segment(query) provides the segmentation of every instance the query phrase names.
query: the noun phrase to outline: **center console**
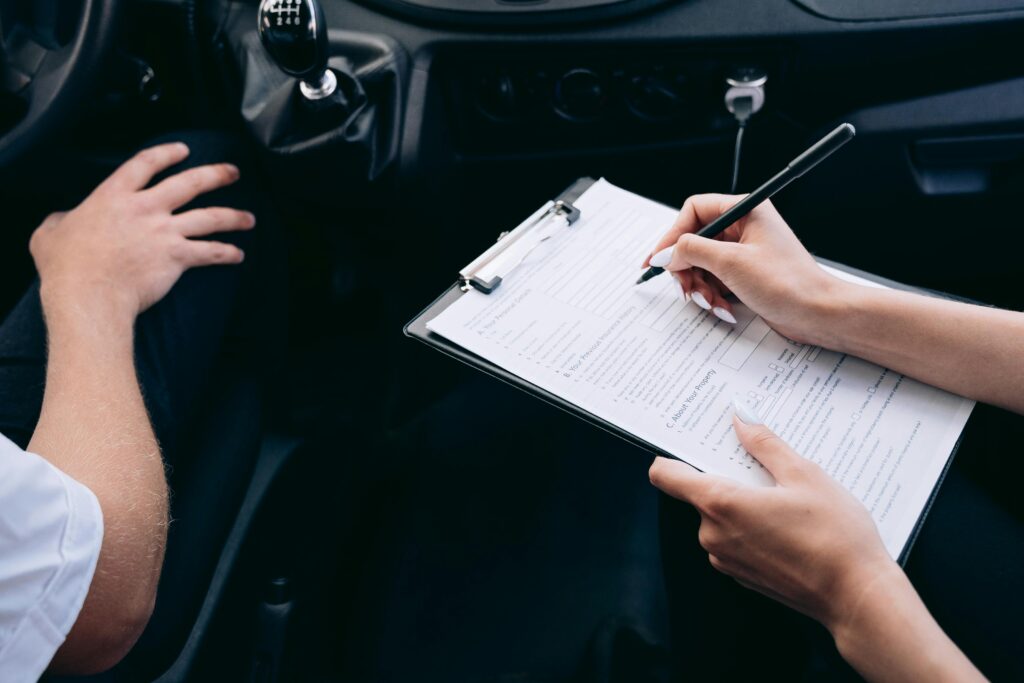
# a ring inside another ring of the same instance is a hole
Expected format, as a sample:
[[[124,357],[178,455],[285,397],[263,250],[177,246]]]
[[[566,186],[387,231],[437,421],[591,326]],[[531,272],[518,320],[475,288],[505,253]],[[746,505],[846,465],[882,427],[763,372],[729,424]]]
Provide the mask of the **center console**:
[[[728,76],[738,69],[751,68],[770,74],[771,88],[781,85],[786,58],[782,52],[762,49],[755,52],[719,50],[661,50],[644,48],[616,51],[562,49],[557,52],[520,50],[514,53],[496,53],[467,60],[458,58],[466,51],[436,61],[443,84],[455,144],[462,155],[470,157],[600,149],[714,137],[733,131],[736,122],[722,104]]]

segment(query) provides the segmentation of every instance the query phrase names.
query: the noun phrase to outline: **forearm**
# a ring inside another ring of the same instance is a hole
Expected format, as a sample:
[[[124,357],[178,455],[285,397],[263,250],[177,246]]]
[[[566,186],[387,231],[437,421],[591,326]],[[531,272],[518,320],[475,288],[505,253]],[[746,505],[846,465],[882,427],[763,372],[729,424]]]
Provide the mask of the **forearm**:
[[[151,612],[164,553],[167,522],[167,493],[161,456],[144,405],[134,368],[133,345],[133,315],[124,315],[122,307],[107,303],[102,296],[85,306],[57,298],[44,298],[48,340],[46,388],[40,418],[29,448],[88,487],[96,494],[104,515],[104,539],[94,579],[79,619],[53,664],[56,669],[89,669],[101,668],[114,662],[91,661],[97,651],[116,651],[106,659],[115,659],[141,632]],[[112,648],[90,636],[97,633],[109,634],[120,642]]]
[[[839,624],[831,628],[838,649],[847,662],[867,680],[876,683],[896,683],[922,681],[985,681],[984,677],[948,637],[932,617],[905,575],[895,565],[891,571],[880,575],[868,586]]]
[[[1015,312],[966,304],[898,291],[848,285],[830,306],[822,327],[828,331],[823,342],[826,346],[872,361],[924,382],[982,401],[1024,413],[1024,333],[1024,314]]]

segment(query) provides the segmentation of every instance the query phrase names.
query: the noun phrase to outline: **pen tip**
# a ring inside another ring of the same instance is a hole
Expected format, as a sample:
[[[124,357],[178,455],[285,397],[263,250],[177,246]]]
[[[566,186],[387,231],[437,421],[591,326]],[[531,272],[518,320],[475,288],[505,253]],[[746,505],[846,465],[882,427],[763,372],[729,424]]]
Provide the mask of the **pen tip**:
[[[636,280],[635,285],[639,285],[644,283],[645,281],[645,279],[643,275],[641,277]]]

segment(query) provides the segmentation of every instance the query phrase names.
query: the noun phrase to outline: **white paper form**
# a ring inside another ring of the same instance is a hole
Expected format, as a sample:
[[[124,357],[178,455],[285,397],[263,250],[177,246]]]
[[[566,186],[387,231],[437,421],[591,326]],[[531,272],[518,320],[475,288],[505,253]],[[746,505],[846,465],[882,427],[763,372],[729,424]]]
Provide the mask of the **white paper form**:
[[[635,287],[643,258],[674,220],[677,212],[600,180],[575,201],[582,218],[535,248],[490,296],[472,290],[427,324],[430,330],[534,384],[569,401],[702,470],[757,485],[772,485],[771,476],[740,446],[732,427],[732,397],[746,401],[795,451],[819,464],[863,502],[872,513],[891,555],[898,556],[926,505],[973,407],[972,402],[857,358],[793,342],[779,335],[741,303],[733,307],[738,323],[731,326],[683,299],[675,278],[662,276]]]

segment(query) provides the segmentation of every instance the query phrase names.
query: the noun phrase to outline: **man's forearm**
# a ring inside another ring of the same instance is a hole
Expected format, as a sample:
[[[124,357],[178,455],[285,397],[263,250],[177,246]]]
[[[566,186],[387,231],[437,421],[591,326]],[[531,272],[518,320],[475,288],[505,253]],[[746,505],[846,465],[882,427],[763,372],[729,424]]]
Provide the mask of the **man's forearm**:
[[[123,313],[125,309],[98,296],[87,304],[44,295],[48,340],[47,380],[41,415],[29,448],[90,488],[97,497],[104,514],[104,540],[93,582],[80,616],[53,666],[57,670],[100,670],[116,662],[137,638],[151,613],[164,552],[167,522],[167,490],[161,456],[144,405],[134,367],[133,344],[134,315]],[[118,643],[97,642],[93,634],[109,634]]]
[[[864,358],[919,380],[965,396],[1024,413],[1024,351],[1020,341],[1024,338],[1024,314],[949,301],[903,292],[850,285],[836,299],[826,318],[824,343],[831,348]]]

